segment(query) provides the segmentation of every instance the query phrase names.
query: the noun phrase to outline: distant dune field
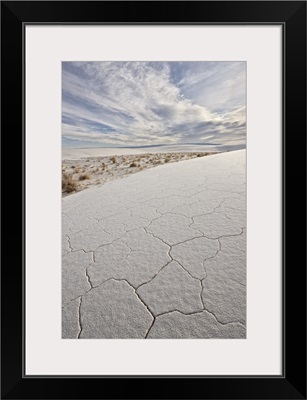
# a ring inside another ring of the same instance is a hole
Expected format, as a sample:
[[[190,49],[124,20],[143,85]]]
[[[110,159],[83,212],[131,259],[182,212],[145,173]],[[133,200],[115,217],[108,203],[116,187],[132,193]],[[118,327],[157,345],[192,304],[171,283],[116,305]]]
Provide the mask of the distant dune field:
[[[72,160],[87,157],[96,157],[118,155],[130,155],[134,154],[155,153],[184,152],[220,152],[244,149],[246,145],[208,145],[189,144],[185,145],[165,145],[161,146],[139,147],[131,147],[113,148],[109,147],[81,148],[62,148],[62,159]]]

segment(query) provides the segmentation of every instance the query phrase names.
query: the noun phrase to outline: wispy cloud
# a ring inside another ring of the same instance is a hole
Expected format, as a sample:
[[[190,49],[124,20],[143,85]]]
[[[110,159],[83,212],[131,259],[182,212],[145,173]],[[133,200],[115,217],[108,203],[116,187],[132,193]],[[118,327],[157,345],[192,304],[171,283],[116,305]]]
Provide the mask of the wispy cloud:
[[[246,79],[244,62],[68,62],[63,62],[62,67],[62,129],[63,145],[72,146],[77,143],[101,146],[130,146],[164,144],[176,144],[196,142],[205,143],[245,143],[245,97]]]

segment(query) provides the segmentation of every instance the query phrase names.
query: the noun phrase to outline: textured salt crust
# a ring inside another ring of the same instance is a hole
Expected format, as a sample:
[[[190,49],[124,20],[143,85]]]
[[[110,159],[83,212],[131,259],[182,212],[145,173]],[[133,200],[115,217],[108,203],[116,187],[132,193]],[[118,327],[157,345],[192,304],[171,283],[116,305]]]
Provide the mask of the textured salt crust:
[[[74,194],[63,199],[62,238],[62,338],[246,338],[246,236],[245,149],[160,166],[134,174],[123,180],[117,180]]]

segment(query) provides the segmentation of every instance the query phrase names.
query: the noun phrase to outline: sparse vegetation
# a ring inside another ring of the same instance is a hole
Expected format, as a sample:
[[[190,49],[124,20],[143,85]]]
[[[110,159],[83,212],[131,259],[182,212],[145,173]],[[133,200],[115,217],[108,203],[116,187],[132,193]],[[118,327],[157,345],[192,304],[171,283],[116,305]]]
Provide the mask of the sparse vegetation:
[[[151,153],[141,154],[119,155],[99,157],[92,157],[88,159],[84,158],[79,160],[63,160],[62,167],[62,191],[64,195],[70,193],[82,190],[91,186],[105,183],[111,180],[119,178],[163,164],[168,163],[180,162],[182,160],[192,159],[198,157],[202,157],[216,153],[212,152],[187,152],[185,153]],[[88,181],[83,184],[82,181]]]
[[[67,193],[70,193],[76,191],[77,187],[77,182],[72,179],[72,176],[65,173],[62,173],[62,190]]]
[[[89,174],[85,173],[83,175],[82,173],[79,177],[79,181],[81,181],[86,180],[91,178]]]

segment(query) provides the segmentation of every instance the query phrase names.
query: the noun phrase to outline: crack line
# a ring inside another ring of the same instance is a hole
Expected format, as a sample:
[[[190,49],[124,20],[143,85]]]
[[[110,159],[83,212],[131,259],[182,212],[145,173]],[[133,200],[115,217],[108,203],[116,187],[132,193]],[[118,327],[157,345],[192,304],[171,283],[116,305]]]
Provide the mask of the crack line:
[[[71,245],[70,238],[68,235],[65,235],[65,236],[67,239],[70,251],[71,252],[73,252],[73,249]]]
[[[82,329],[81,316],[81,309],[82,299],[82,295],[80,298],[79,305],[78,314],[78,318],[79,332],[77,338],[79,339],[82,332],[83,327]]]
[[[192,315],[203,314],[201,313],[206,312],[214,317],[214,318],[219,324],[224,326],[232,324],[238,324],[244,327],[245,329],[245,325],[240,321],[232,321],[225,323],[223,323],[217,319],[215,315],[211,312],[206,309],[199,311],[187,313],[185,313],[179,310],[175,309],[173,310],[164,312],[156,315],[156,319],[157,318],[161,316],[175,312],[177,312],[183,315],[189,316]]]
[[[149,333],[153,326],[156,320],[156,318],[157,317],[153,316],[154,318],[151,324],[144,337],[146,340],[148,337]]]
[[[93,288],[93,287],[90,277],[88,273],[88,268],[93,264],[91,264],[85,268],[85,275],[87,279],[87,281],[91,289]]]

